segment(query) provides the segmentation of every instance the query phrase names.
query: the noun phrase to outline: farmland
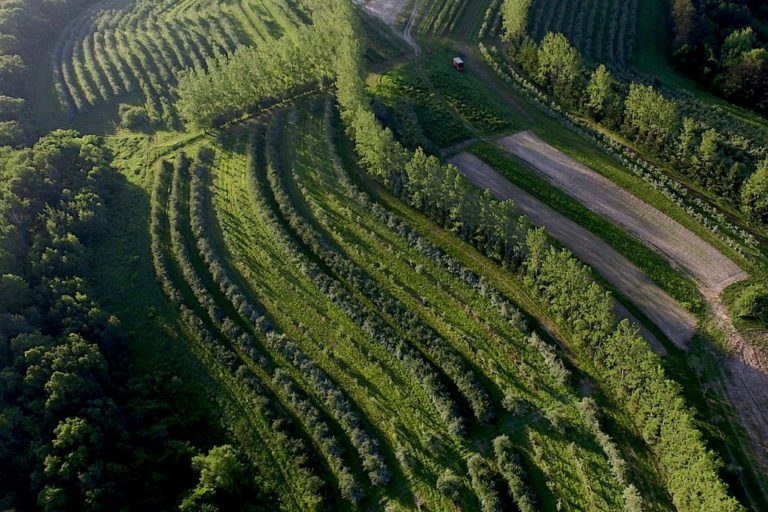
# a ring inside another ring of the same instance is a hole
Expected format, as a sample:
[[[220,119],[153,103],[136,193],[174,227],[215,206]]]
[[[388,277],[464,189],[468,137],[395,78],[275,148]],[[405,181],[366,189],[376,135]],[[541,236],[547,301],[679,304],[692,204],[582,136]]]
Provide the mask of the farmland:
[[[581,0],[535,0],[530,7],[529,20],[529,31],[533,37],[540,39],[548,32],[562,32],[577,47],[581,50],[585,57],[595,62],[606,63],[617,68],[622,68],[635,57],[637,13],[640,2],[636,0],[609,0],[587,1]]]
[[[0,149],[0,505],[10,510],[349,510],[757,511],[768,508],[765,332],[768,324],[762,184],[765,119],[719,100],[735,121],[721,121],[706,96],[689,98],[668,75],[661,90],[638,79],[638,37],[648,37],[638,0],[429,0],[264,0],[75,1],[64,7],[32,0],[24,10],[0,9],[0,51],[16,51],[15,40],[35,43],[2,57],[0,134],[10,143]],[[465,63],[461,73],[450,65],[457,54]],[[34,75],[34,88],[17,87]],[[522,19],[521,33],[507,32]]]

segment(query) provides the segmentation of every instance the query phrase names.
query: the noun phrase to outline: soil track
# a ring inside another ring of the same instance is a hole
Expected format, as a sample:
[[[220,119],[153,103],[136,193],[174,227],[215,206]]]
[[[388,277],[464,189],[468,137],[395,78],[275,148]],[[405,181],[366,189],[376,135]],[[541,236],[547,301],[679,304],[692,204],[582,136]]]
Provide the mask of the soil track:
[[[408,0],[354,0],[354,3],[367,11],[374,16],[380,19],[385,23],[394,29],[402,20],[402,16]]]
[[[656,325],[670,340],[683,349],[695,330],[696,322],[694,317],[683,308],[627,259],[598,237],[517,187],[480,159],[468,153],[463,153],[449,160],[476,186],[489,189],[498,199],[512,199],[520,212],[527,216],[533,224],[545,227],[550,235],[570,250],[582,261],[593,268],[622,294],[630,298],[635,306]],[[660,343],[646,331],[644,335],[654,346],[655,351],[659,351]],[[627,317],[629,313],[622,309],[620,316]]]
[[[717,296],[731,284],[745,279],[749,276],[733,262],[695,234],[662,212],[633,195],[606,178],[569,157],[540,139],[531,132],[527,131],[499,139],[497,143],[527,162],[553,185],[575,198],[588,208],[618,225],[664,255],[679,270],[689,273],[699,284],[705,294]]]

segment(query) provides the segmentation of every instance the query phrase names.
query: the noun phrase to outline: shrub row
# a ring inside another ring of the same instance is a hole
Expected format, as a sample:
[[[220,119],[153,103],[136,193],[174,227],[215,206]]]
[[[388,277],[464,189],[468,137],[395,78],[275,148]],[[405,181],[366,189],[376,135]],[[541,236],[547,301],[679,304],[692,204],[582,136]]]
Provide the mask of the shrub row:
[[[193,169],[190,184],[190,216],[192,231],[197,243],[197,247],[213,278],[222,293],[244,319],[253,324],[256,332],[263,332],[266,343],[290,362],[311,385],[313,390],[347,434],[356,450],[373,485],[385,485],[389,482],[391,474],[379,450],[379,442],[367,432],[361,419],[337,384],[324,372],[320,366],[306,355],[297,344],[271,328],[245,294],[229,275],[221,259],[210,244],[206,221],[206,212],[210,210],[210,203],[206,200],[207,192],[205,177],[207,170],[204,165],[197,164]]]
[[[268,178],[273,194],[282,213],[295,233],[318,257],[344,280],[348,283],[348,288],[361,292],[381,311],[395,321],[411,339],[417,342],[428,355],[431,360],[445,373],[468,401],[476,418],[482,422],[489,422],[496,415],[487,393],[458,352],[452,347],[405,305],[372,279],[360,268],[324,240],[295,210],[288,195],[281,184],[281,180],[277,173],[282,166],[277,160],[273,145],[268,146]]]
[[[342,312],[359,325],[364,333],[388,352],[393,354],[424,391],[440,416],[453,433],[458,434],[464,431],[464,422],[456,411],[456,405],[445,390],[436,371],[421,354],[396,334],[386,322],[350,296],[346,289],[337,281],[328,276],[315,264],[303,255],[302,251],[295,245],[267,204],[255,174],[255,167],[249,172],[248,181],[249,191],[260,213],[275,234],[280,237],[281,243],[286,247],[294,265],[322,291]]]

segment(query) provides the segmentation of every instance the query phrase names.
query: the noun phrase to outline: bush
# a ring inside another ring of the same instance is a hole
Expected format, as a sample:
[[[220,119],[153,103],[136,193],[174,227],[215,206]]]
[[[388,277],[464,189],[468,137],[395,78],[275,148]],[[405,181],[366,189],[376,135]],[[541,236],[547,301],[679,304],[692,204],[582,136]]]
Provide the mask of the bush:
[[[24,143],[24,135],[22,125],[16,121],[2,121],[0,124],[0,146],[18,146]]]
[[[126,129],[135,130],[148,124],[148,117],[144,108],[142,107],[123,104],[119,104],[119,110],[120,126]]]
[[[445,472],[438,477],[436,489],[443,495],[448,498],[453,502],[457,502],[461,494],[462,480],[453,472],[449,469],[446,469]]]
[[[742,318],[758,320],[768,322],[768,287],[764,285],[760,284],[750,286],[743,291],[738,298],[735,304],[736,314]]]

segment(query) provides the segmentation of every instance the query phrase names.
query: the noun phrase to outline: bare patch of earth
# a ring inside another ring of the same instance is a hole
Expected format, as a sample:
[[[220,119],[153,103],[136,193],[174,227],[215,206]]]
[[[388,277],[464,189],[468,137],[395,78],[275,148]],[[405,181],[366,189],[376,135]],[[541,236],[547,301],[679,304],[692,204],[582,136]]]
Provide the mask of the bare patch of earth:
[[[402,17],[408,2],[407,0],[353,0],[353,2],[367,11],[374,16],[380,19],[388,25],[394,27],[403,21]]]
[[[690,274],[699,284],[703,292],[718,295],[731,284],[745,279],[749,276],[732,261],[698,236],[662,212],[633,195],[606,178],[576,161],[543,141],[531,132],[526,131],[502,138],[496,141],[503,147],[527,162],[553,185],[580,201],[588,208],[613,222],[665,256],[675,267]]]

